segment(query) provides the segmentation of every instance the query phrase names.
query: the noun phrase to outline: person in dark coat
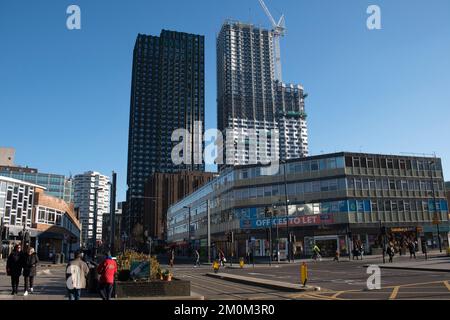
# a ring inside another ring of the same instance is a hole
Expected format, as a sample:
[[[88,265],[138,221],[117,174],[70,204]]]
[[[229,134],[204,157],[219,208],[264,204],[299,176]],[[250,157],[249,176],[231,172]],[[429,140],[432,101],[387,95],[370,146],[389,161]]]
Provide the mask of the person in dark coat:
[[[34,248],[30,247],[29,246],[28,251],[28,252],[24,257],[23,273],[24,279],[24,287],[25,293],[24,291],[24,296],[28,295],[28,293],[33,293],[33,286],[34,278],[36,275],[37,263],[38,265],[39,260],[34,250]]]
[[[9,256],[7,260],[7,265],[6,269],[7,271],[7,275],[11,277],[12,295],[18,294],[18,292],[19,280],[22,272],[23,264],[23,255],[21,251],[22,249],[20,244],[15,245],[13,252],[9,255]]]

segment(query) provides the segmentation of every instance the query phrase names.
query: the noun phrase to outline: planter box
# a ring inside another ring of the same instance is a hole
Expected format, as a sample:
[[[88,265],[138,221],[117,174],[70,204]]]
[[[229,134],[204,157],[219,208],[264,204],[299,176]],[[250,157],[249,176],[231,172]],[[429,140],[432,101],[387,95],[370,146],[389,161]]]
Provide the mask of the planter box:
[[[190,281],[172,279],[172,281],[165,281],[157,280],[149,282],[138,282],[128,281],[124,282],[118,281],[116,283],[116,292],[117,298],[130,297],[140,297],[163,296],[190,296]]]

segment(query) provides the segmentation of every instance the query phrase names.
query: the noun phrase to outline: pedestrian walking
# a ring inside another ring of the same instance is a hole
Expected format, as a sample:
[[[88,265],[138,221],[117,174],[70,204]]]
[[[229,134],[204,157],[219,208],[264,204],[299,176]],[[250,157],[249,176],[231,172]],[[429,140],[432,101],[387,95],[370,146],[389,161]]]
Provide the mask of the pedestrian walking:
[[[387,249],[387,253],[389,257],[389,262],[391,263],[393,262],[393,258],[395,254],[395,251],[393,246],[391,244]]]
[[[29,246],[27,254],[24,255],[23,273],[24,279],[24,296],[26,296],[30,293],[34,293],[33,283],[34,285],[34,279],[36,275],[37,267],[39,260],[36,253],[35,252],[34,248],[30,247]]]
[[[225,266],[225,264],[226,260],[225,255],[223,251],[219,249],[219,260],[221,265],[224,266]]]
[[[6,267],[7,275],[11,277],[12,295],[18,294],[18,290],[19,282],[23,267],[23,258],[22,249],[20,244],[16,244],[13,251],[12,251],[7,260],[7,265]]]
[[[356,256],[356,260],[359,260],[359,256],[360,254],[358,245],[355,242],[354,244],[353,255],[353,259],[354,261]]]
[[[336,250],[334,259],[332,260],[335,261],[339,262],[340,252],[337,250]]]
[[[359,248],[361,259],[362,260],[363,260],[364,250],[364,245],[361,243]]]
[[[114,283],[115,274],[117,273],[117,263],[112,257],[110,252],[108,252],[105,259],[103,261],[97,268],[97,272],[100,276],[99,283],[99,288],[100,294],[103,300],[110,300],[112,295]]]
[[[410,253],[410,258],[411,260],[413,256],[414,258],[415,260],[416,258],[416,252],[415,254],[416,248],[415,243],[412,241],[411,241],[408,246]]]
[[[175,256],[175,252],[174,249],[171,249],[169,252],[169,263],[170,267],[173,267],[174,263]]]
[[[200,255],[198,250],[196,248],[195,253],[195,266],[193,267],[196,267],[200,266]]]
[[[81,294],[81,289],[86,288],[87,278],[89,272],[89,268],[87,264],[82,259],[80,250],[75,253],[75,259],[69,262],[66,268],[66,284],[68,291],[69,300],[80,300]]]

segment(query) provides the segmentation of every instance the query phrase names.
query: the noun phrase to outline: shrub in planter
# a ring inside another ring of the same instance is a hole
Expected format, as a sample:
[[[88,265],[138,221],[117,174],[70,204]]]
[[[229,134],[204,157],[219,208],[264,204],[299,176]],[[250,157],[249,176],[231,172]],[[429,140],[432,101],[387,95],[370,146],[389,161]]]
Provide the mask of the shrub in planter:
[[[120,270],[118,273],[118,280],[121,281],[128,281],[130,278],[130,270]]]
[[[162,276],[163,276],[163,280],[167,281],[171,281],[172,280],[172,276],[173,276],[167,268],[163,273]]]
[[[158,270],[160,270],[160,266],[155,256],[148,257],[150,256],[140,253],[133,251],[129,250],[122,254],[117,257],[117,261],[119,273],[118,277],[119,281],[126,281],[130,280],[131,262],[148,262],[150,257],[151,266],[150,275],[150,280],[160,279]]]

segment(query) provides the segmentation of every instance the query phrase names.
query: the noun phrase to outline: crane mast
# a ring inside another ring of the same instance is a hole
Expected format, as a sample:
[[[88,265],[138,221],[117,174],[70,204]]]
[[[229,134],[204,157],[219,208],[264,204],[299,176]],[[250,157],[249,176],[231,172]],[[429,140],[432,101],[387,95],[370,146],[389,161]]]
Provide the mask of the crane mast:
[[[282,81],[282,71],[281,56],[280,37],[284,36],[286,31],[285,24],[285,18],[283,14],[277,23],[270,12],[265,3],[264,0],[259,0],[260,4],[262,7],[265,13],[269,19],[272,25],[274,54],[275,80]]]

